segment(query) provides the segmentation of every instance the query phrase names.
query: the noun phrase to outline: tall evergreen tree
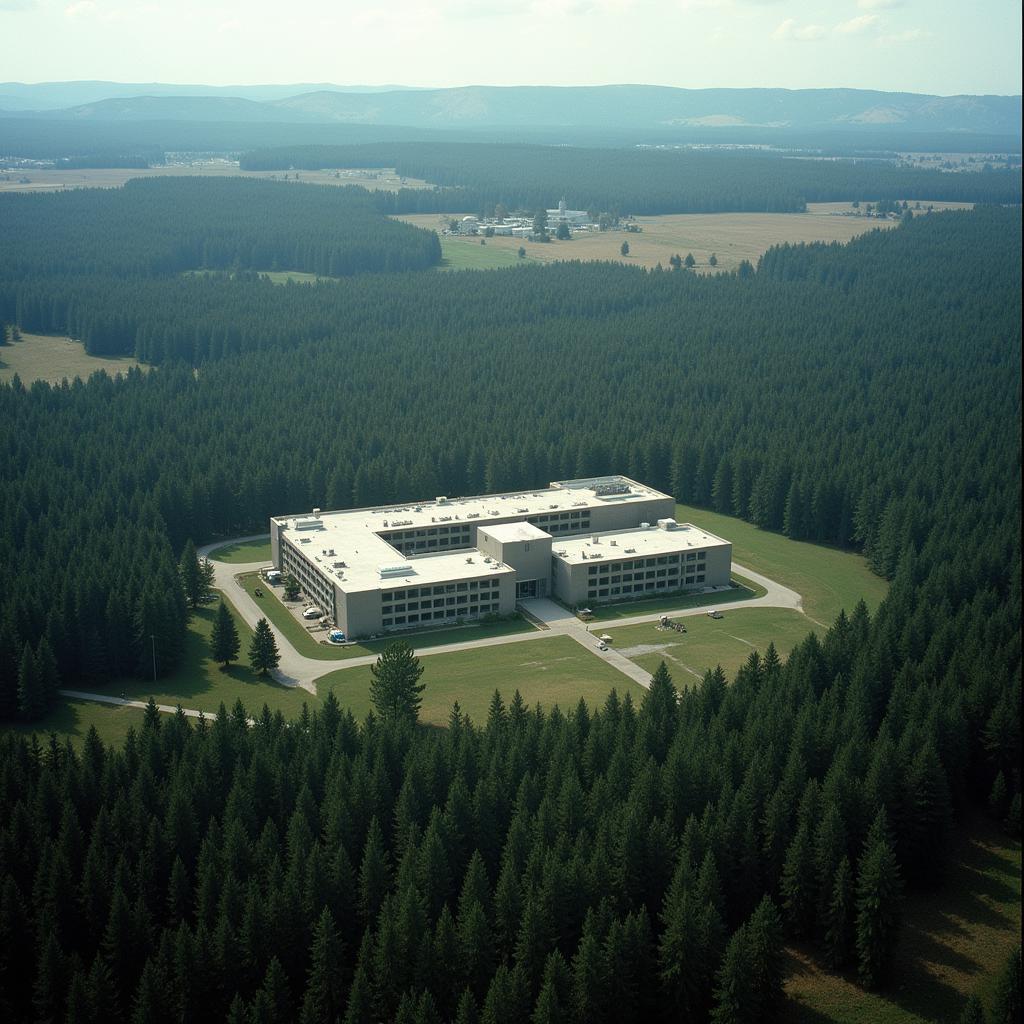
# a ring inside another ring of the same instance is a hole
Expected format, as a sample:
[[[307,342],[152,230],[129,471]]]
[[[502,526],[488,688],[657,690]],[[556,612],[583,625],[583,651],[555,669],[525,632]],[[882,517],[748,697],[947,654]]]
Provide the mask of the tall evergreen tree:
[[[397,641],[388,645],[371,668],[370,698],[379,716],[386,722],[416,723],[425,686],[418,682],[424,670],[407,641]]]
[[[903,886],[897,861],[892,847],[885,837],[885,818],[884,809],[879,814],[865,847],[859,866],[856,893],[856,946],[858,957],[858,976],[862,984],[869,988],[881,987],[888,978],[894,948],[899,934],[903,893]]]
[[[232,616],[225,602],[221,600],[211,629],[210,640],[210,654],[213,660],[219,662],[226,669],[239,653],[240,643],[238,632]]]
[[[195,546],[192,540],[188,539],[185,544],[179,562],[179,572],[185,596],[191,608],[195,609],[205,594],[204,580]]]
[[[250,644],[248,654],[250,665],[253,671],[265,675],[271,670],[277,668],[280,658],[276,640],[268,622],[265,618],[260,618],[256,624]]]

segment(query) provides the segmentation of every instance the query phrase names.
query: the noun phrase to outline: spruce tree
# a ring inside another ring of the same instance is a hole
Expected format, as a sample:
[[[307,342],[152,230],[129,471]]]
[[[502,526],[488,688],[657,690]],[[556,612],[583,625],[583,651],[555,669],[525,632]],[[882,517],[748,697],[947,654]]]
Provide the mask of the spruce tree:
[[[182,586],[186,599],[192,609],[196,608],[205,593],[203,586],[203,579],[199,561],[193,541],[189,539],[185,544],[179,562],[179,572]]]
[[[211,658],[220,663],[226,669],[239,653],[240,643],[238,632],[233,618],[225,602],[221,599],[212,627],[209,641]]]
[[[277,668],[280,657],[275,637],[266,618],[261,618],[257,623],[249,647],[248,653],[251,669],[265,676],[270,670]]]
[[[991,1024],[1019,1024],[1022,1018],[1021,981],[1021,947],[1018,945],[1005,962],[997,978],[992,1004]]]
[[[371,668],[370,698],[380,718],[386,722],[416,723],[425,685],[418,682],[424,670],[407,641],[396,641],[385,649]]]
[[[45,712],[45,702],[36,658],[30,646],[27,642],[23,649],[18,676],[18,705],[20,717],[28,721],[35,721],[42,717]]]
[[[765,895],[747,924],[751,964],[751,975],[755,999],[757,1004],[757,1019],[765,1024],[777,1021],[781,1018],[784,999],[784,933],[781,915],[771,898]]]
[[[710,1019],[713,1024],[752,1024],[757,1018],[757,994],[754,989],[750,941],[747,926],[741,926],[731,937],[721,966],[717,974],[714,996],[715,1005]]]
[[[318,1024],[337,1021],[344,1011],[345,977],[342,967],[344,960],[343,944],[330,911],[325,906],[314,929],[305,994],[302,1006],[301,1019],[302,1024]]]
[[[880,987],[887,979],[900,926],[903,886],[893,848],[886,838],[885,816],[883,808],[873,826],[859,864],[856,892],[856,946],[858,958],[858,977],[866,988]]]
[[[982,1002],[977,995],[973,994],[968,997],[958,1020],[958,1024],[987,1024],[986,1018]]]
[[[824,918],[824,943],[826,963],[835,970],[843,969],[849,960],[854,919],[854,904],[853,877],[848,857],[843,857],[833,877],[832,894]]]

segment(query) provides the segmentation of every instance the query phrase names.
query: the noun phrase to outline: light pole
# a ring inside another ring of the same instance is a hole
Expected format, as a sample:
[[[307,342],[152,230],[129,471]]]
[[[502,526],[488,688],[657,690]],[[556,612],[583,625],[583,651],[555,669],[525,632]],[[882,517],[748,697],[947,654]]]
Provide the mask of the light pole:
[[[153,671],[153,680],[155,685],[157,678],[156,662],[155,643],[155,635],[151,634],[152,655]]]

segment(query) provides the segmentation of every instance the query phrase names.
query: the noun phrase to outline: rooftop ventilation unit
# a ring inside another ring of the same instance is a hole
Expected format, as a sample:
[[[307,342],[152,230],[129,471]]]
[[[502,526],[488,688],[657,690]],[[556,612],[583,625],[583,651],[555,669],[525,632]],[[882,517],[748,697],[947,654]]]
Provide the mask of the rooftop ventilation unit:
[[[630,553],[634,553],[636,552],[636,548],[634,547],[624,548],[625,553],[629,554]]]
[[[319,516],[321,513],[321,509],[318,507],[314,508],[313,507],[312,514],[315,516]]]
[[[594,495],[602,497],[631,493],[631,489],[629,485],[621,481],[613,482],[595,483],[593,487]]]
[[[448,502],[448,496],[437,496],[435,500],[436,504],[440,505]]]
[[[638,525],[640,529],[649,529],[651,525],[649,522],[642,522]]]
[[[665,530],[674,530],[679,526],[675,519],[671,518],[662,518],[657,521],[658,528]]]
[[[394,577],[392,576],[415,574],[412,565],[407,563],[397,563],[395,564],[381,565],[378,569],[380,578]]]

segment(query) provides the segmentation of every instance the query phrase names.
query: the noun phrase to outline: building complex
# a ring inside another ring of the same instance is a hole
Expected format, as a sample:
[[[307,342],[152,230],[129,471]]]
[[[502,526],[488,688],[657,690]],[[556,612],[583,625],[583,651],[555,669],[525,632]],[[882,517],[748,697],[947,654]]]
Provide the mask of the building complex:
[[[693,525],[676,523],[672,497],[623,476],[557,481],[544,490],[459,498],[439,497],[430,502],[275,517],[270,523],[273,566],[295,577],[304,591],[342,631],[353,637],[513,613],[518,601],[551,596],[571,606],[625,600],[659,593],[712,590],[730,585],[731,544]]]

